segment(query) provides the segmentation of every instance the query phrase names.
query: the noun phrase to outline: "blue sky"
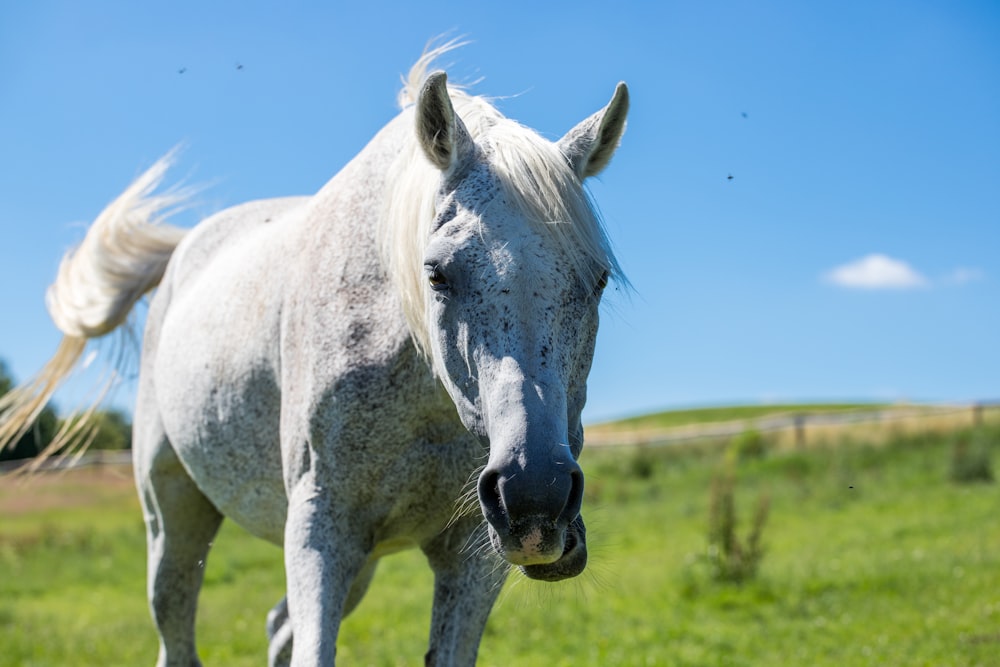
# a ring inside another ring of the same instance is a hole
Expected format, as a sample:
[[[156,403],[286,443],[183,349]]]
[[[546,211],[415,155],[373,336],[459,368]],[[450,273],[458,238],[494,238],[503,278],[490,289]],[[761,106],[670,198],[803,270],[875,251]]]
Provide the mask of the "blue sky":
[[[679,406],[809,400],[955,401],[1000,398],[1000,7],[992,1],[892,2],[472,2],[52,2],[0,4],[0,281],[5,325],[0,330],[0,355],[20,380],[39,368],[59,342],[42,303],[62,252],[81,239],[85,224],[141,170],[177,143],[186,144],[175,178],[210,185],[184,223],[243,200],[316,191],[393,116],[399,79],[430,38],[449,31],[473,41],[451,57],[451,79],[479,82],[474,90],[496,97],[503,112],[554,139],[608,101],[618,80],[629,82],[633,106],[623,145],[608,170],[590,185],[635,292],[612,296],[604,313],[585,417],[590,421]],[[82,391],[82,380],[57,399],[68,408]],[[116,400],[127,408],[131,389],[125,386]]]

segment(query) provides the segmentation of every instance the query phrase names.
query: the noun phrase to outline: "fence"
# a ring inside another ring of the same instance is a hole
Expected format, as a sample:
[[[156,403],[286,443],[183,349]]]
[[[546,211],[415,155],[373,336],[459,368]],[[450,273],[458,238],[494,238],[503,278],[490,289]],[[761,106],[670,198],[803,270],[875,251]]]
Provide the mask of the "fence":
[[[661,446],[704,440],[725,440],[750,430],[769,435],[780,447],[803,448],[809,445],[849,438],[879,441],[902,433],[947,431],[966,426],[977,426],[989,422],[1000,422],[1000,401],[980,401],[972,404],[956,405],[904,405],[878,409],[828,412],[795,412],[765,415],[761,417],[654,429],[600,428],[586,434],[587,447],[601,447],[626,445]]]
[[[130,464],[132,459],[131,450],[93,450],[80,455],[65,457],[53,457],[40,466],[39,471],[59,471],[93,466],[112,465],[123,465]],[[0,475],[16,471],[31,464],[33,460],[31,458],[0,462]]]

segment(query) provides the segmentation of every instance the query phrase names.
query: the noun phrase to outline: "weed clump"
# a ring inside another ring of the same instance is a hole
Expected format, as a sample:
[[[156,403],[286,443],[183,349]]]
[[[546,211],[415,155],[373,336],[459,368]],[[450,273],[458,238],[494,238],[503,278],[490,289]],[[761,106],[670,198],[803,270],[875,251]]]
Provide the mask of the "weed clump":
[[[991,451],[995,443],[995,435],[984,429],[977,429],[971,432],[965,431],[957,433],[952,437],[951,450],[951,464],[949,474],[951,481],[962,484],[982,482],[989,483],[994,481],[994,475],[992,466]]]
[[[749,429],[734,437],[730,445],[730,453],[739,461],[745,461],[762,458],[767,454],[768,448],[768,443],[764,436],[756,429]]]
[[[643,480],[650,479],[655,471],[655,458],[653,454],[647,446],[639,446],[632,454],[629,463],[629,471],[632,477]]]
[[[765,554],[762,539],[770,508],[770,497],[766,494],[760,496],[745,538],[739,535],[735,496],[736,476],[729,466],[712,480],[709,515],[708,544],[706,559],[713,580],[723,582],[742,583],[755,577]]]

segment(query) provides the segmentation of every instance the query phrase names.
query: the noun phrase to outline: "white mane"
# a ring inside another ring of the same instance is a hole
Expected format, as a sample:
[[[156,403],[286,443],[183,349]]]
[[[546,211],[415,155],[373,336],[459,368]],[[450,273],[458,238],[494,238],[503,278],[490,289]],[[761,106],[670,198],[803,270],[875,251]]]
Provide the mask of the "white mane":
[[[486,98],[472,95],[459,86],[449,85],[449,92],[455,112],[462,120],[473,139],[486,153],[507,197],[527,220],[550,233],[567,255],[574,258],[580,280],[595,284],[603,270],[619,281],[625,280],[597,214],[582,184],[557,146],[530,129],[502,115]],[[402,301],[405,315],[418,348],[426,353],[429,344],[426,317],[423,257],[435,215],[435,202],[442,174],[424,155],[414,131],[408,138],[390,170],[390,192],[387,210],[380,222],[379,239],[388,274],[394,282]],[[433,62],[444,53],[461,45],[453,41],[425,52],[411,68],[398,97],[399,105],[404,109],[416,103],[418,94]]]

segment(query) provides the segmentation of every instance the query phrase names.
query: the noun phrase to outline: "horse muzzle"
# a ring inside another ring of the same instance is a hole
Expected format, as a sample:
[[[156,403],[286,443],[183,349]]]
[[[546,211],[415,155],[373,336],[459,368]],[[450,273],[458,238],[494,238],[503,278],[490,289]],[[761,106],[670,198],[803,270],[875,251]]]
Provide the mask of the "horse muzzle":
[[[558,543],[562,547],[548,553],[548,557],[533,559],[533,562],[521,562],[525,553],[504,548],[502,541],[491,526],[490,533],[494,547],[500,555],[513,564],[518,565],[524,574],[531,579],[546,581],[557,581],[577,576],[585,569],[588,558],[586,542],[586,530],[582,517],[579,516],[563,530]],[[550,554],[555,554],[554,559]]]
[[[483,513],[489,525],[490,540],[497,553],[512,565],[519,566],[529,578],[554,581],[576,576],[585,568],[587,560],[586,531],[580,512],[583,490],[583,474],[576,462],[569,460],[561,463],[557,470],[541,471],[524,469],[508,474],[487,468],[480,478],[478,490]]]

